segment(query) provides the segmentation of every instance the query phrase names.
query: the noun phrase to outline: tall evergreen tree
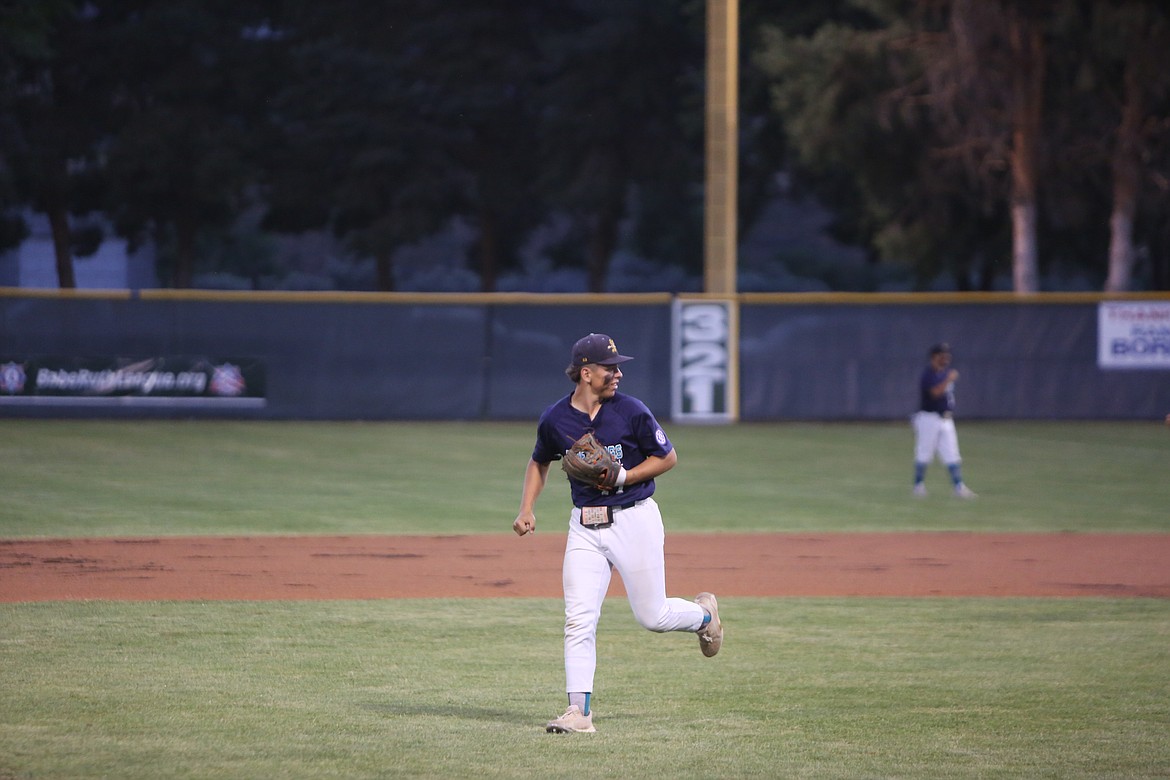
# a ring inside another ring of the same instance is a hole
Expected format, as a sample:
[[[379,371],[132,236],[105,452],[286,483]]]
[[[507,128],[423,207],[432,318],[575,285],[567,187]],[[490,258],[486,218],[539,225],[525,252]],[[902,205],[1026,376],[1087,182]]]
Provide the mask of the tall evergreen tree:
[[[544,41],[551,72],[538,97],[541,104],[541,189],[554,207],[569,215],[575,225],[568,238],[575,243],[564,256],[585,266],[590,291],[602,291],[619,238],[619,228],[636,202],[642,230],[634,232],[637,247],[659,261],[696,269],[701,267],[701,237],[702,169],[702,7],[694,4],[664,3],[653,0],[579,0],[567,5],[556,32]]]
[[[5,74],[0,92],[6,118],[0,126],[0,167],[10,209],[22,204],[44,214],[50,226],[58,283],[61,288],[76,287],[73,257],[93,254],[101,240],[101,230],[92,223],[78,224],[75,218],[99,209],[101,166],[99,150],[108,109],[107,94],[91,63],[101,54],[100,25],[91,7],[80,9],[58,0],[19,4],[3,13],[2,35],[8,45],[0,59]],[[28,234],[20,217],[10,212],[5,219],[3,243],[12,246]]]
[[[269,26],[272,8],[263,0],[176,0],[162,4],[141,0],[94,0],[95,11],[110,24],[102,66],[112,80],[109,95],[118,113],[116,128],[109,142],[107,157],[111,187],[108,209],[118,232],[129,239],[131,246],[153,239],[159,258],[159,277],[176,287],[189,287],[196,269],[200,231],[228,226],[250,205],[248,197],[257,178],[256,152],[262,138],[269,71],[274,43]]]

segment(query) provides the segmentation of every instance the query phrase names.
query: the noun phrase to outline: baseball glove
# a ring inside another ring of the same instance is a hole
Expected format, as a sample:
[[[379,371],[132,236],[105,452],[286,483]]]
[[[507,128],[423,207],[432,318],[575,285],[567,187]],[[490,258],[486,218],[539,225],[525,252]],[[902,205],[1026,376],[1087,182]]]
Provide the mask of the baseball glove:
[[[590,485],[605,491],[612,490],[616,485],[621,466],[612,455],[596,438],[592,432],[587,432],[576,441],[567,451],[561,461],[562,469],[571,480]]]

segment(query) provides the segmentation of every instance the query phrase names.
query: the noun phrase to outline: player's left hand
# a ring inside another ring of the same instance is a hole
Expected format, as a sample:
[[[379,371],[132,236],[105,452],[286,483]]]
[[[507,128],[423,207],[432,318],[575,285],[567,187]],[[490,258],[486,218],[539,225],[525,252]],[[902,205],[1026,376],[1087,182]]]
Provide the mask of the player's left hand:
[[[611,491],[618,485],[622,469],[619,463],[608,450],[596,438],[592,432],[587,432],[576,441],[564,455],[561,461],[562,469],[571,480],[593,486],[602,491]]]

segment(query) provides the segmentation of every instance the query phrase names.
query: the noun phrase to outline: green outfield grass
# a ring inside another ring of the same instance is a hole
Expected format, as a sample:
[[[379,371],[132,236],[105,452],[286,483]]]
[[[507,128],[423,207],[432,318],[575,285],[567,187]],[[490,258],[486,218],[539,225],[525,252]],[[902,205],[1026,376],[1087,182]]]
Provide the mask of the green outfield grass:
[[[1137,599],[757,599],[720,597],[728,639],[719,657],[703,659],[693,636],[655,635],[638,628],[621,600],[608,601],[599,636],[603,657],[595,693],[598,735],[545,735],[542,724],[564,708],[559,599],[293,602],[71,602],[0,604],[0,778],[643,778],[1153,778],[1170,776],[1170,601]],[[509,533],[533,436],[533,424],[4,421],[0,451],[0,539],[28,537],[304,533]],[[909,498],[911,431],[903,424],[669,426],[681,464],[662,479],[659,495],[670,531],[937,530],[1170,532],[1169,430],[1159,423],[987,423],[960,423],[968,483],[982,495],[974,503],[951,499],[942,467],[932,469],[928,499]],[[558,525],[567,506],[567,489],[557,471],[537,510]]]
[[[0,449],[0,538],[54,536],[324,533],[507,533],[516,512],[523,468],[534,440],[534,423],[460,423],[124,422],[7,420]],[[951,499],[944,468],[936,463],[927,478],[932,494],[925,500],[910,499],[912,433],[906,423],[667,426],[680,454],[680,465],[660,480],[658,496],[669,530],[780,531],[831,530],[1170,531],[1170,429],[1160,423],[960,422],[966,481],[981,495],[974,503]],[[538,514],[560,523],[568,505],[568,490],[557,468],[538,507]]]
[[[704,660],[692,635],[653,635],[635,626],[623,604],[612,604],[598,635],[605,654],[594,700],[598,734],[561,736],[544,734],[543,723],[564,709],[560,663],[560,603],[556,600],[443,600],[233,603],[64,603],[0,605],[0,691],[0,778],[548,778],[552,777],[669,778],[1154,778],[1170,774],[1170,602],[1149,600],[1033,600],[739,599],[722,599],[728,639],[719,657]]]

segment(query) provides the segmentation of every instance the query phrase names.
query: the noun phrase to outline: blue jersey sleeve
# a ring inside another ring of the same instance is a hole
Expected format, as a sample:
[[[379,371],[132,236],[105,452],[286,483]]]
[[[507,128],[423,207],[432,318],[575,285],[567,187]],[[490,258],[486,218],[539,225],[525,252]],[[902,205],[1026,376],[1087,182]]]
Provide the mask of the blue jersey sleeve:
[[[533,461],[543,464],[559,459],[576,438],[569,438],[569,433],[561,433],[566,427],[566,420],[568,416],[568,404],[567,399],[563,399],[546,409],[539,419],[537,427],[537,437],[531,457]]]
[[[631,430],[638,444],[637,449],[641,456],[638,460],[638,464],[650,455],[664,457],[674,448],[672,444],[654,416],[643,403],[631,398],[635,403],[636,412],[631,418]]]

